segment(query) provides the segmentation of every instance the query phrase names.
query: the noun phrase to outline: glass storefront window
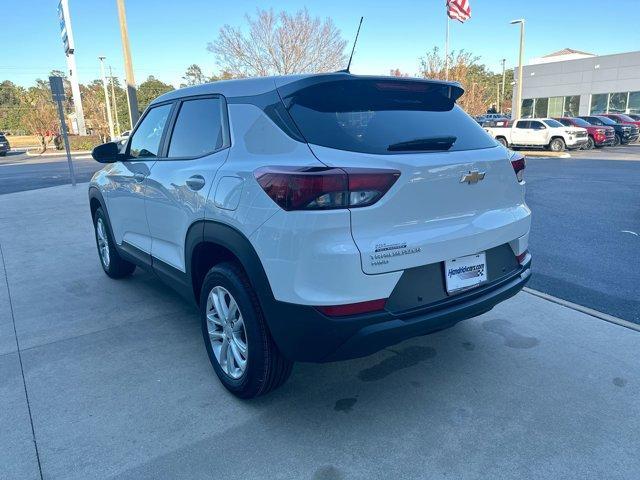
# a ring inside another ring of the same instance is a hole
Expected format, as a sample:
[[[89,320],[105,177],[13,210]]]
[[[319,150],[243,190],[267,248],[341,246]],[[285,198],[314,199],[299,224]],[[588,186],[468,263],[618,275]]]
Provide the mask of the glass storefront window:
[[[640,91],[635,91],[637,92],[630,92],[629,95],[628,109],[628,113],[636,114],[640,114]]]
[[[549,99],[547,98],[538,98],[535,102],[534,113],[535,117],[540,118],[542,118],[547,117],[548,109],[548,103]]]
[[[580,96],[566,96],[564,99],[564,116],[573,117],[578,116],[579,112]]]
[[[548,106],[548,116],[553,118],[554,117],[559,117],[563,116],[563,107],[564,97],[553,97],[549,99]]]
[[[522,101],[521,112],[521,118],[532,118],[533,114],[533,110],[534,100],[532,99],[525,99]]]
[[[607,112],[607,106],[608,94],[592,94],[591,98],[591,102],[590,113],[593,114],[599,114]]]
[[[626,113],[627,103],[628,92],[621,92],[619,93],[611,93],[609,96],[609,102],[608,113]]]

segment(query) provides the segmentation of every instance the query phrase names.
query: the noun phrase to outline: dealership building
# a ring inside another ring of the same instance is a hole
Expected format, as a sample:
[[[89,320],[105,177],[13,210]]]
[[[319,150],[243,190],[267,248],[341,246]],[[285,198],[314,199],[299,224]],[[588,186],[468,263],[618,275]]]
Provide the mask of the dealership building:
[[[545,56],[531,59],[528,65],[523,66],[522,118],[573,116],[606,113],[631,113],[640,114],[640,51],[600,56],[567,48]],[[518,68],[515,72],[517,77]]]

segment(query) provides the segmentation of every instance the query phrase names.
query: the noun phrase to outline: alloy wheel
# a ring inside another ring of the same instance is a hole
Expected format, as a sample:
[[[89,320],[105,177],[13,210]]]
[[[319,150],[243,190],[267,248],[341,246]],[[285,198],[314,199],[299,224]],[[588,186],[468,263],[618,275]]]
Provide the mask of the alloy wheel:
[[[215,357],[221,369],[232,378],[237,379],[241,377],[246,370],[248,354],[248,346],[246,330],[243,318],[237,303],[233,296],[224,287],[216,286],[208,293],[206,310],[207,326],[210,344]]]
[[[101,260],[105,268],[109,269],[110,261],[110,256],[108,238],[106,231],[106,227],[102,218],[98,218],[96,224],[96,234],[98,243],[98,247]]]

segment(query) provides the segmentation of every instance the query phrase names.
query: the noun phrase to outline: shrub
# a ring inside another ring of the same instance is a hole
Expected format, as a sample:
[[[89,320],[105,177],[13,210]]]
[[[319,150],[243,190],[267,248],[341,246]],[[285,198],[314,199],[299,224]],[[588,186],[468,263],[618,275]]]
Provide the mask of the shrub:
[[[73,135],[69,135],[69,143],[71,151],[84,150],[92,150],[94,147],[103,143],[102,138],[98,135],[89,135],[85,136]],[[62,136],[57,136],[54,140],[55,146],[57,150],[64,150],[64,142]]]

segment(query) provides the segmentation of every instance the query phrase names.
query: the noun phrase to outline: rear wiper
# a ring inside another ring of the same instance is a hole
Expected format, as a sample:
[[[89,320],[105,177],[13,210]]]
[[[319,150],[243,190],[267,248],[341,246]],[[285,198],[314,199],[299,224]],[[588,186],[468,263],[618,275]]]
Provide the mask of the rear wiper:
[[[450,149],[458,138],[454,136],[444,136],[442,137],[430,137],[417,139],[393,144],[388,146],[387,151],[445,151]]]

